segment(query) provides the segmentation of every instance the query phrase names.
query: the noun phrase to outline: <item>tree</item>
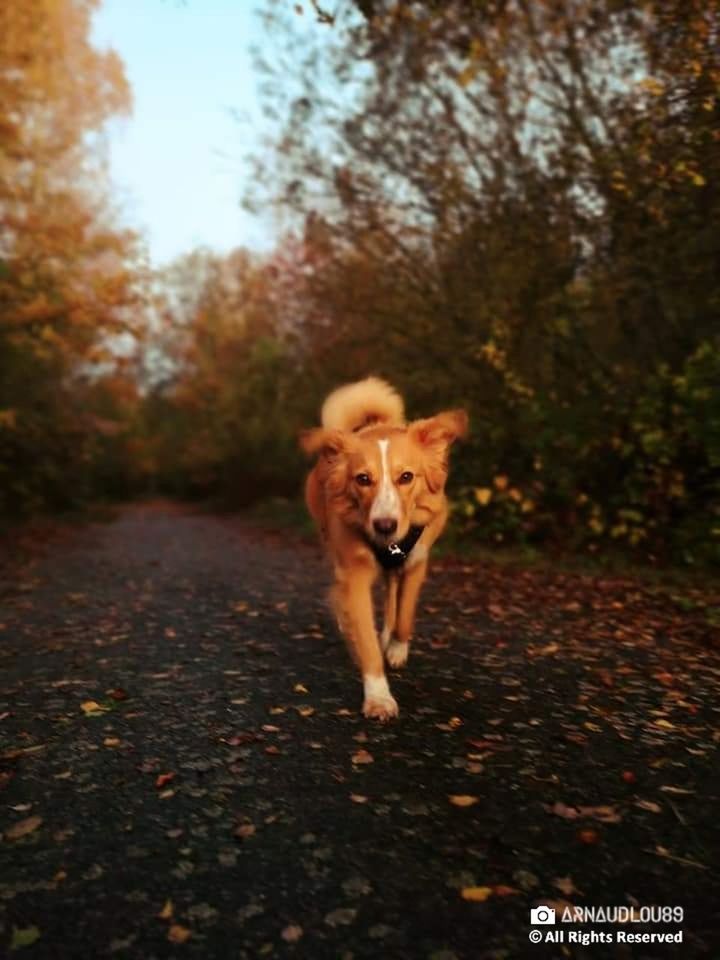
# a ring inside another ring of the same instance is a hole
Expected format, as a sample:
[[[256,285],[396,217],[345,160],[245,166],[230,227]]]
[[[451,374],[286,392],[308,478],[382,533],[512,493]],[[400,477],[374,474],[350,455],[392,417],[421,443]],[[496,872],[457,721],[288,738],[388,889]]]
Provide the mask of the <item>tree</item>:
[[[89,429],[76,407],[69,381],[95,361],[108,359],[109,337],[134,328],[140,295],[138,279],[131,267],[134,238],[112,227],[105,196],[102,124],[113,114],[129,106],[129,93],[117,55],[95,50],[88,39],[95,0],[12,0],[0,6],[0,411],[0,463],[5,513],[51,502],[68,503],[84,484],[68,482],[73,470],[82,472],[83,446]]]

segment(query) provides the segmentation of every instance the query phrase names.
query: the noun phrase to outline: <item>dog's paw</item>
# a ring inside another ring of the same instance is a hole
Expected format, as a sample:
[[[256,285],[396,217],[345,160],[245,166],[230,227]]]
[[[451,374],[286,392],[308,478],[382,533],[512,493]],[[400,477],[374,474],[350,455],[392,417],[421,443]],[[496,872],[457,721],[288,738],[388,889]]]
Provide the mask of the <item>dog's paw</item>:
[[[392,718],[398,716],[399,710],[397,703],[392,695],[365,697],[362,711],[365,717],[377,719],[382,722],[385,722]]]
[[[392,631],[386,624],[382,630],[380,638],[380,642],[381,648],[383,652],[387,651],[392,641]]]
[[[387,647],[385,651],[387,661],[390,666],[394,668],[398,668],[404,666],[407,662],[409,650],[409,643],[393,640]]]

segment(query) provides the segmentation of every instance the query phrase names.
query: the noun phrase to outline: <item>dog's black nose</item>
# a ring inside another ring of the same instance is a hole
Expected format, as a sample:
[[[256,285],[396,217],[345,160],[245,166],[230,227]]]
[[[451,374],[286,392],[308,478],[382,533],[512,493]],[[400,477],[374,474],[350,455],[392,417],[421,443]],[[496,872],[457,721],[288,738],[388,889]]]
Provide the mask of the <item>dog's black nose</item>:
[[[376,532],[384,536],[389,536],[397,530],[397,521],[392,518],[381,518],[373,521],[373,526]]]

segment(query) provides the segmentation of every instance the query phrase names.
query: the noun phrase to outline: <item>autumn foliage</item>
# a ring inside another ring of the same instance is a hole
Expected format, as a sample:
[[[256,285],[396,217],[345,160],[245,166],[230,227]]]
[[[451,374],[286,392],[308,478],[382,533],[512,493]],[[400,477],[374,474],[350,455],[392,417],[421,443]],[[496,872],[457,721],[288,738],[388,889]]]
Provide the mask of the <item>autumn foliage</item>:
[[[39,509],[68,507],[95,492],[96,471],[106,472],[107,438],[123,428],[94,413],[95,402],[109,387],[91,374],[103,362],[115,371],[116,361],[109,349],[111,339],[136,327],[139,276],[131,264],[132,238],[113,228],[106,198],[100,132],[105,118],[128,107],[130,98],[120,61],[114,54],[95,51],[87,40],[94,3],[83,0],[13,0],[0,6],[0,314],[0,514],[14,516]]]
[[[267,0],[266,107],[279,118],[274,152],[260,154],[248,204],[281,212],[287,228],[271,256],[192,251],[158,275],[144,314],[143,342],[133,379],[111,363],[113,378],[82,379],[95,350],[107,349],[109,336],[132,325],[140,274],[128,272],[129,240],[108,227],[97,158],[88,171],[89,132],[127,101],[119,63],[87,46],[87,3],[37,1],[3,10],[1,82],[18,108],[2,119],[1,213],[9,240],[2,264],[2,461],[6,465],[22,450],[21,497],[49,486],[41,474],[71,449],[89,449],[95,485],[217,496],[238,505],[268,494],[296,495],[304,467],[294,445],[298,428],[314,422],[321,397],[339,382],[374,371],[400,388],[413,415],[456,404],[471,410],[472,437],[457,459],[452,491],[457,532],[490,545],[548,543],[595,552],[618,547],[636,556],[698,564],[717,561],[720,541],[720,235],[716,228],[720,213],[720,7],[716,1],[620,3],[597,0],[489,3],[379,0],[332,5]],[[61,19],[83,70],[66,71],[52,33]],[[111,442],[86,429],[80,407],[118,425]],[[72,447],[72,430],[81,432],[86,447]],[[48,30],[28,29],[40,17]]]

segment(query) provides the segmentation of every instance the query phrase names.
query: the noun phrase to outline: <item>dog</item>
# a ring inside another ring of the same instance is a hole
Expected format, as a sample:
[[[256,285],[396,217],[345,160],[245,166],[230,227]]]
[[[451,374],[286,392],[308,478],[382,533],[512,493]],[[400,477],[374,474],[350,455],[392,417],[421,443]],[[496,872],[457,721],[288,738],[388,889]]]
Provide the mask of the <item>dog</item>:
[[[335,582],[331,592],[331,603],[340,629],[361,672],[364,690],[363,714],[383,722],[398,715],[398,705],[391,692],[385,674],[383,656],[391,668],[401,668],[407,661],[419,594],[426,576],[430,549],[445,527],[449,508],[444,490],[448,472],[449,445],[467,433],[468,418],[465,410],[449,410],[428,418],[405,423],[403,399],[388,383],[374,376],[339,388],[326,397],[321,412],[321,426],[302,432],[300,443],[305,452],[318,458],[306,481],[305,500],[334,568]],[[374,622],[372,586],[382,571],[385,581],[384,625],[379,639]]]

